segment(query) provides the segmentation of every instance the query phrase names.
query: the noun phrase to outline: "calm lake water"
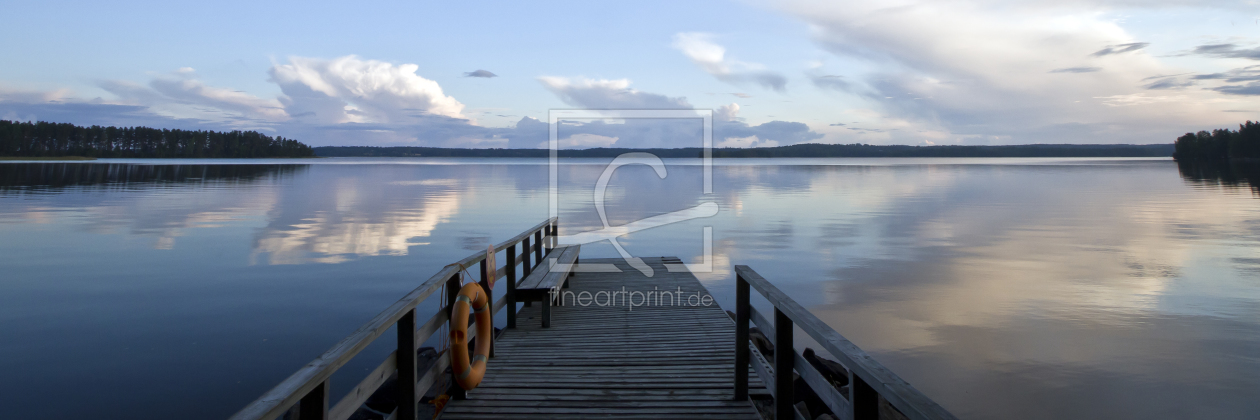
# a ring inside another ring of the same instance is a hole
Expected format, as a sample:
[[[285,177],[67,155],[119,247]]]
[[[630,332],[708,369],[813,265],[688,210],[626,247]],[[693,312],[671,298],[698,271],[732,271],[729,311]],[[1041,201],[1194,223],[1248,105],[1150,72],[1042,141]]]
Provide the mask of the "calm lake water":
[[[604,203],[612,226],[716,201],[718,215],[624,235],[620,244],[637,256],[676,255],[689,262],[702,262],[704,226],[712,226],[714,272],[697,274],[724,308],[733,307],[733,263],[750,265],[863,349],[962,419],[1118,418],[1256,418],[1260,405],[1260,202],[1251,189],[1183,178],[1172,160],[1026,159],[721,159],[712,172],[713,194],[704,194],[699,160],[667,160],[668,176],[661,180],[646,165],[624,166],[611,178]],[[0,410],[5,418],[225,418],[298,369],[445,265],[534,225],[548,216],[548,168],[544,159],[332,159],[309,160],[105,160],[88,163],[0,163]],[[591,193],[607,161],[566,159],[559,168],[559,211],[562,235],[602,228]],[[366,350],[333,379],[335,400],[390,352],[391,338]],[[583,246],[586,257],[617,256],[608,242]],[[437,309],[433,299],[420,308],[423,315]]]

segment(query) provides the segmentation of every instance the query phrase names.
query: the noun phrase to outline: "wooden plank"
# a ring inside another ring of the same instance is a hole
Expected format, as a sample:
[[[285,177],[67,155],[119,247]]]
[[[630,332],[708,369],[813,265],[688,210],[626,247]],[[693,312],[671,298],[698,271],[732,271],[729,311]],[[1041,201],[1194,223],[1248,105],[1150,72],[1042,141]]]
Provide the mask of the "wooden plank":
[[[851,405],[829,381],[798,353],[794,352],[795,364],[795,370],[808,385],[811,389],[840,420],[852,420]]]
[[[734,325],[719,307],[587,307],[570,304],[553,308],[553,327],[545,330],[533,323],[520,323],[516,329],[506,330],[497,342],[498,356],[492,360],[481,386],[467,393],[465,400],[452,400],[441,418],[604,418],[724,418],[760,419],[749,401],[733,401],[730,397],[734,384]],[[568,289],[575,292],[640,287],[681,287],[688,292],[707,293],[691,273],[665,275],[662,258],[645,258],[659,275],[647,279],[620,260],[602,260],[623,267],[623,273],[583,273],[571,280]],[[541,317],[544,307],[523,308],[517,315],[518,320]],[[749,389],[765,394],[765,381],[750,378]],[[542,273],[554,276],[553,285],[564,285],[564,273]],[[548,258],[560,258],[564,264],[565,250]]]
[[[567,390],[564,394],[549,393],[536,389],[500,388],[490,384],[485,384],[470,392],[470,395],[507,395],[534,396],[563,399],[568,398],[593,398],[616,397],[643,398],[655,396],[665,397],[672,396],[690,396],[698,398],[719,399],[726,399],[730,393],[707,389],[685,390],[639,389],[616,389],[610,390],[576,389]]]
[[[775,332],[774,325],[758,311],[754,307],[749,307],[750,314],[750,318],[753,322],[767,338],[775,336]]]
[[[540,263],[532,269],[528,275],[517,284],[516,288],[518,291],[522,289],[535,289],[537,284],[543,279],[549,271],[550,266]]]
[[[470,400],[459,407],[460,411],[471,411],[478,407],[549,407],[582,408],[595,406],[609,408],[624,408],[628,409],[641,408],[700,408],[704,407],[735,408],[741,411],[749,408],[747,403],[735,401],[710,399],[706,400],[682,401],[583,401],[580,400],[556,401]]]
[[[422,326],[418,328],[415,335],[416,339],[416,347],[419,348],[439,329],[446,324],[449,318],[448,312],[443,309],[439,309],[436,313],[427,320]]]
[[[549,367],[556,366],[603,366],[611,364],[623,364],[627,366],[641,366],[648,365],[673,366],[697,364],[712,364],[733,361],[733,355],[700,356],[682,356],[670,358],[656,357],[602,357],[557,361],[548,360],[544,358],[516,359],[495,360],[496,365],[526,365],[530,364]]]
[[[741,419],[761,420],[761,417],[754,414],[749,414],[745,416],[734,416],[730,414],[693,414],[660,414],[660,412],[602,412],[598,416],[602,419],[629,420],[668,420],[672,419],[703,420],[711,419],[716,420]],[[596,415],[586,414],[558,414],[558,412],[546,412],[546,414],[514,414],[506,415],[495,412],[491,414],[474,414],[474,412],[459,412],[459,414],[443,415],[442,420],[457,420],[461,419],[474,420],[500,420],[509,415],[515,420],[587,420]]]
[[[485,413],[498,414],[584,414],[597,415],[611,413],[616,408],[592,407],[523,407],[519,406],[505,407],[477,407],[461,405],[455,405],[448,408],[444,413],[468,413],[481,414]],[[648,407],[631,410],[635,413],[678,414],[691,414],[728,413],[732,414],[753,413],[751,406],[739,407],[729,407],[700,407],[696,408],[674,407]]]
[[[416,387],[416,401],[420,400],[438,380],[441,375],[445,373],[446,368],[450,366],[450,356],[444,351],[430,368],[419,380]]]
[[[613,340],[607,341],[595,341],[588,343],[573,344],[555,343],[549,346],[545,345],[518,345],[504,346],[501,348],[517,352],[547,352],[554,353],[557,348],[562,348],[568,351],[594,351],[625,350],[624,343],[620,346]],[[649,342],[635,343],[635,348],[646,350],[652,350],[667,351],[679,349],[705,349],[725,351],[731,351],[727,348],[714,346],[713,343],[697,343],[689,341],[659,341],[655,342]]]
[[[569,274],[570,270],[563,270],[562,272],[552,271],[556,264],[562,264],[571,268],[571,266],[577,258],[580,251],[580,246],[572,245],[553,249],[554,260],[550,255],[546,263],[538,265],[546,269],[531,274],[531,277],[522,282],[522,284],[518,285],[518,290],[523,289],[551,289],[563,282],[565,277]],[[559,250],[559,254],[554,253]]]
[[[747,280],[751,286],[759,291],[778,310],[782,312],[833,356],[844,366],[856,375],[861,377],[891,404],[912,420],[939,419],[955,419],[956,417],[876,361],[866,353],[786,295],[746,265],[735,265],[736,274]]]
[[[774,383],[775,377],[772,366],[769,362],[752,343],[747,343],[750,350],[750,360],[753,369],[761,380],[769,389],[774,396]]]
[[[346,420],[384,383],[394,374],[397,367],[396,362],[397,350],[386,357],[384,361],[371,372],[353,389],[336,404],[329,412],[329,420]]]

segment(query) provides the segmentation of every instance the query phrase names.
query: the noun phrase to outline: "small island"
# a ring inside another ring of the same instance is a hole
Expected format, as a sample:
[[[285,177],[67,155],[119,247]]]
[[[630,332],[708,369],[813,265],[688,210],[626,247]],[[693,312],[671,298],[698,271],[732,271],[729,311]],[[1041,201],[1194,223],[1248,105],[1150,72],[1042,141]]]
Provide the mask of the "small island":
[[[1247,121],[1236,131],[1225,129],[1217,129],[1210,132],[1204,130],[1197,133],[1187,133],[1176,140],[1174,147],[1174,158],[1179,161],[1218,161],[1248,159],[1260,159],[1260,122]]]
[[[1260,196],[1260,166],[1255,163],[1260,160],[1260,122],[1247,121],[1239,126],[1237,131],[1226,129],[1217,129],[1210,132],[1187,133],[1176,140],[1174,156],[1182,177],[1194,184],[1202,186],[1214,186],[1232,188],[1249,188],[1255,194]]]

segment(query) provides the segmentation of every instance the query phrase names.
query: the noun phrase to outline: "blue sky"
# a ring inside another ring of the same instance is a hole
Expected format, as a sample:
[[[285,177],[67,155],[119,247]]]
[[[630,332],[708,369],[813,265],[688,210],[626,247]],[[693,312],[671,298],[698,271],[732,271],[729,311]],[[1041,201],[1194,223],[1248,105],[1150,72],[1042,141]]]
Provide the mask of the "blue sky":
[[[112,125],[261,130],[319,145],[418,145],[472,147],[537,147],[546,136],[544,120],[549,109],[598,108],[696,108],[717,110],[719,146],[768,146],[807,142],[892,144],[1165,143],[1187,131],[1224,127],[1260,117],[1260,7],[1253,1],[1214,2],[1138,1],[657,2],[439,3],[417,2],[316,3],[312,2],[40,2],[7,3],[0,50],[0,118]],[[661,122],[573,125],[569,146],[693,146],[692,131]],[[465,77],[478,69],[497,77]]]

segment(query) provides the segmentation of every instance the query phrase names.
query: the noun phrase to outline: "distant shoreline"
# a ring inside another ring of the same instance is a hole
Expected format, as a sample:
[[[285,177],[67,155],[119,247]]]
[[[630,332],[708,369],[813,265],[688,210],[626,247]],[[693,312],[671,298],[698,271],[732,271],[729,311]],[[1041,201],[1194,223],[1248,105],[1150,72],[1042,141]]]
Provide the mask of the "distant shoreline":
[[[1150,144],[1146,145],[1114,144],[1095,145],[1043,144],[996,146],[892,146],[858,144],[842,145],[812,144],[800,144],[788,146],[740,149],[736,148],[712,148],[712,158],[857,158],[926,157],[930,158],[963,157],[967,158],[1058,157],[1170,157],[1174,151],[1174,144]],[[419,147],[322,146],[313,148],[316,155],[322,157],[422,157],[545,158],[551,156],[548,149],[475,149]],[[558,156],[568,158],[613,158],[625,153],[649,153],[662,158],[703,158],[703,148],[684,148],[666,149],[594,148],[589,149],[564,149],[558,151]]]
[[[93,161],[98,159],[94,157],[72,156],[31,157],[9,156],[0,156],[0,161]]]
[[[740,149],[736,148],[712,148],[712,158],[1036,158],[1104,158],[1171,157],[1175,149],[1173,144],[1128,145],[1124,144],[1091,145],[1045,144],[994,146],[905,146],[800,144],[790,146]],[[411,157],[442,158],[548,158],[551,152],[546,149],[477,149],[418,147],[323,146],[312,148],[316,156],[290,157],[260,157],[239,159],[315,159],[335,157],[372,157],[376,158]],[[558,151],[558,158],[614,158],[626,153],[648,153],[663,158],[703,158],[703,148],[648,149],[612,148],[593,148],[589,149],[564,149]],[[0,157],[0,161],[93,161],[99,158],[75,156],[26,157]],[[161,160],[166,159],[190,159],[185,157],[118,157],[124,159]],[[222,157],[192,159],[238,159]]]

